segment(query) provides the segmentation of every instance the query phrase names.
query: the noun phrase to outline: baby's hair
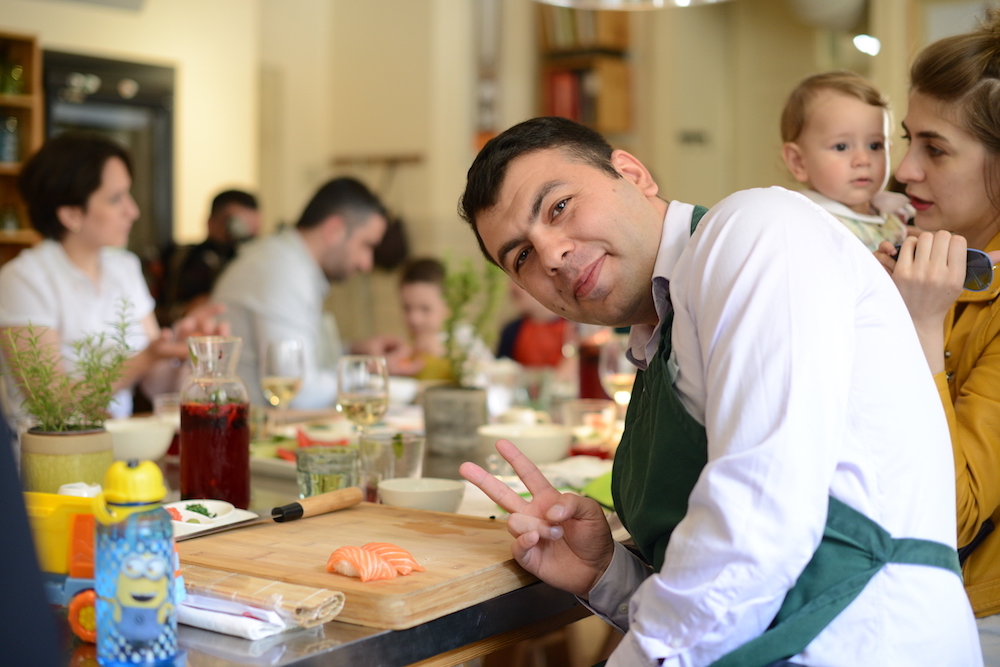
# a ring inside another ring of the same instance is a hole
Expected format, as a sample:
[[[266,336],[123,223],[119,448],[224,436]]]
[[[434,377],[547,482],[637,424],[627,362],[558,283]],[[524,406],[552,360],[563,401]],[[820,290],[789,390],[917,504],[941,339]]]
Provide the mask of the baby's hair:
[[[417,283],[430,283],[443,287],[445,281],[446,271],[444,265],[438,260],[431,258],[422,258],[409,261],[404,267],[400,279],[400,286]]]
[[[870,105],[882,108],[888,113],[889,105],[887,98],[869,81],[856,73],[846,70],[836,70],[812,75],[800,82],[792,92],[786,102],[781,117],[781,134],[783,142],[792,142],[798,139],[806,123],[807,109],[809,102],[820,92],[826,90],[836,91],[856,98]]]

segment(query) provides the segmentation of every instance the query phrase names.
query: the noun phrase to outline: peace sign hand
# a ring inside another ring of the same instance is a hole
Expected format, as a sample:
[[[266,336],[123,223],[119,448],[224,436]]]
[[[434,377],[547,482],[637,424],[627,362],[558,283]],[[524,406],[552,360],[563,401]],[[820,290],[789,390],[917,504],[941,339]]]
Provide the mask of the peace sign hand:
[[[507,529],[516,538],[511,547],[512,556],[524,569],[548,584],[585,598],[610,564],[614,548],[610,529],[602,509],[596,501],[571,493],[561,493],[554,488],[531,461],[509,441],[501,439],[496,442],[496,450],[513,468],[532,496],[530,501],[523,498],[502,482],[474,463],[466,462],[459,469],[463,477],[478,487],[509,514]]]

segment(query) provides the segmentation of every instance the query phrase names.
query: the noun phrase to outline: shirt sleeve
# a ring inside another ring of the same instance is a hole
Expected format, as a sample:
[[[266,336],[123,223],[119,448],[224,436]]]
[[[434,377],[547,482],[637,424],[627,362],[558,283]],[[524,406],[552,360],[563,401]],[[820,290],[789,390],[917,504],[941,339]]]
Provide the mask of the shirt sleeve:
[[[336,399],[337,389],[336,369],[319,363],[318,357],[319,339],[324,333],[322,322],[322,304],[314,302],[308,289],[301,285],[274,279],[277,274],[272,274],[263,290],[260,300],[252,309],[253,326],[255,330],[255,338],[262,347],[266,342],[283,339],[296,338],[303,342],[304,368],[302,387],[291,405],[301,409],[316,409],[329,408]]]
[[[56,325],[56,307],[50,291],[46,289],[47,275],[32,275],[29,267],[22,261],[15,259],[0,270],[0,327],[17,327],[31,325],[45,327],[52,327]]]
[[[689,412],[706,426],[709,459],[691,495],[687,514],[672,534],[663,568],[646,579],[631,600],[629,634],[608,666],[642,664],[663,658],[663,664],[708,664],[762,633],[819,544],[825,524],[829,492],[845,430],[855,323],[852,259],[861,255],[841,252],[847,232],[816,218],[820,212],[802,198],[750,191],[729,197],[707,214],[676,267],[670,289],[675,312],[673,342],[678,371],[676,387]],[[824,269],[820,280],[810,280],[819,265]]]
[[[996,484],[997,444],[1000,439],[1000,397],[997,389],[1000,385],[1000,337],[979,336],[977,340],[987,340],[974,366],[953,397],[946,372],[935,374],[935,380],[947,418],[953,446],[956,476],[957,500],[958,546],[966,546],[977,536],[984,522],[992,516],[1000,506],[1000,484]]]

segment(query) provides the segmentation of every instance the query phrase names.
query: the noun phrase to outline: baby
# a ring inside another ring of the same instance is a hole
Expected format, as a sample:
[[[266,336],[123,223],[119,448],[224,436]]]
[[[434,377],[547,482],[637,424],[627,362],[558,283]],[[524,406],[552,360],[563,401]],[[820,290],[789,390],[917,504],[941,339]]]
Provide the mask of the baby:
[[[793,177],[808,187],[802,193],[820,205],[840,220],[873,252],[883,240],[898,245],[907,235],[906,221],[913,213],[905,195],[884,191],[888,178],[888,144],[889,110],[887,101],[871,83],[853,72],[841,70],[813,75],[802,81],[788,97],[781,117],[782,157]]]

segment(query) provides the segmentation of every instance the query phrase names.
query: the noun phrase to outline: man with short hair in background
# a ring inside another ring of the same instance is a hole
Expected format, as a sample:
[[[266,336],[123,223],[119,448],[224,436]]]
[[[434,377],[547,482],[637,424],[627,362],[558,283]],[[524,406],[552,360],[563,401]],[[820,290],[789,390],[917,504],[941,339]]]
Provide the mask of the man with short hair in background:
[[[257,236],[261,227],[260,215],[257,199],[250,193],[239,190],[226,190],[215,196],[212,202],[207,225],[207,237],[201,244],[174,248],[167,258],[168,265],[164,293],[160,298],[160,315],[164,325],[175,321],[196,306],[208,300],[217,279],[229,262],[234,259],[241,244]]]
[[[305,369],[301,390],[291,404],[295,408],[316,409],[333,406],[337,392],[336,365],[343,351],[337,324],[332,313],[324,311],[323,305],[332,282],[345,280],[357,273],[370,272],[373,267],[373,251],[382,239],[387,227],[387,216],[383,203],[364,184],[352,178],[341,177],[331,180],[321,187],[307,205],[295,226],[248,243],[220,277],[212,294],[212,301],[223,304],[233,335],[243,338],[238,373],[249,387],[252,404],[266,405],[260,383],[259,355],[267,342],[285,339],[300,339],[304,346]],[[385,335],[356,346],[355,350],[370,353],[387,353],[403,342]]]

